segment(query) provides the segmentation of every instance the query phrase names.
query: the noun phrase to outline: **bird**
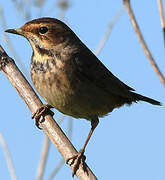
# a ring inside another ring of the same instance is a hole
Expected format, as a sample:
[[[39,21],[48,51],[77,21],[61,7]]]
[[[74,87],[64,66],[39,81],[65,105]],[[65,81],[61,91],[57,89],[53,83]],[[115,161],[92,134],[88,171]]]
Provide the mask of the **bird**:
[[[143,101],[155,105],[161,105],[160,102],[134,92],[136,91],[121,81],[107,69],[104,65],[65,23],[55,18],[47,17],[37,18],[24,24],[22,27],[14,29],[7,29],[6,32],[20,35],[25,37],[31,44],[33,51],[30,67],[31,77],[35,88],[44,100],[49,104],[45,106],[48,109],[53,107],[64,114],[77,118],[82,118],[91,121],[91,128],[83,147],[75,156],[68,158],[67,163],[71,160],[74,165],[72,176],[73,174],[73,177],[82,161],[85,161],[84,154],[87,145],[95,129],[99,123],[99,118],[104,116],[113,111],[113,109],[121,107],[125,104],[130,105],[134,102]]]

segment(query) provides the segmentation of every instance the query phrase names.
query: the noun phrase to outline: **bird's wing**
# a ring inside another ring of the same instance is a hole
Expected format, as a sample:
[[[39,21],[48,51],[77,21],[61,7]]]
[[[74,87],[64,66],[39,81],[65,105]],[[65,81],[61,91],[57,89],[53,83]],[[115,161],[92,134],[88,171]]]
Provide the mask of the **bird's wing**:
[[[78,71],[79,75],[87,79],[92,83],[93,83],[98,87],[109,93],[115,94],[126,98],[131,98],[131,93],[128,91],[133,91],[135,90],[125,84],[112,74],[101,62],[86,46],[84,49],[79,52],[77,53],[76,53],[73,59],[74,63],[76,67],[76,71]]]

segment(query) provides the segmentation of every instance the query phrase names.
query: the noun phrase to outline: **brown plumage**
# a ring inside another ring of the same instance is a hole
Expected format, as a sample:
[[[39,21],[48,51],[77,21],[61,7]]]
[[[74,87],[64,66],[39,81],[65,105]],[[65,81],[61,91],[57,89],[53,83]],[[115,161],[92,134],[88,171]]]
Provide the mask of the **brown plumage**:
[[[82,159],[85,148],[91,136],[99,121],[97,117],[101,117],[111,112],[114,108],[118,108],[125,104],[132,104],[132,102],[145,101],[154,105],[160,105],[160,102],[133,92],[135,90],[122,82],[110,72],[92,52],[87,48],[67,25],[57,19],[51,18],[41,18],[30,21],[18,29],[12,29],[6,30],[6,32],[18,34],[23,36],[28,39],[33,49],[33,53],[31,61],[31,76],[35,87],[39,94],[44,98],[47,103],[65,114],[78,118],[84,118],[91,121],[91,130],[83,147],[79,154],[69,159],[75,160],[77,158]],[[75,173],[80,163],[76,163],[74,173]]]

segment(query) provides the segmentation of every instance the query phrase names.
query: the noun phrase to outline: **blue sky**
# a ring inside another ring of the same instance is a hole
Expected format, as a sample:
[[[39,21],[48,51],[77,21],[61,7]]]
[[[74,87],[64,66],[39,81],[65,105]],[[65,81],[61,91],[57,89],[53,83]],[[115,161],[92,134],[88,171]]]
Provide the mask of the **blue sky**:
[[[109,179],[118,180],[165,180],[165,121],[164,116],[165,110],[164,106],[160,107],[151,105],[140,101],[139,103],[117,109],[104,118],[100,118],[100,123],[97,128],[88,145],[85,154],[87,158],[86,162],[99,179],[105,180]],[[164,97],[165,89],[154,72],[138,41],[125,10],[123,14],[112,30],[110,37],[105,46],[98,57],[108,68],[112,72],[120,79],[133,88],[139,93],[156,99],[165,104],[165,99]],[[3,73],[0,73],[1,92],[0,95],[1,103],[0,108],[1,114],[1,118],[0,132],[3,136],[8,144],[18,179],[22,179],[27,180],[35,178],[36,172],[41,150],[44,135],[42,131],[38,130],[31,119],[31,114],[26,106],[6,78]],[[77,2],[72,0],[70,9],[66,13],[65,17],[69,25],[85,44],[93,51],[96,49],[106,30],[108,25],[120,9],[122,5],[122,0],[111,1],[87,0]],[[145,39],[155,59],[164,75],[165,75],[165,51],[158,9],[156,1],[146,2],[148,1],[133,1],[132,6]],[[72,142],[78,151],[81,148],[90,129],[90,123],[83,119],[73,119],[73,129]],[[21,26],[26,22],[15,9],[11,0],[1,1],[0,6],[3,10],[6,20],[7,28],[13,28]],[[9,35],[18,55],[28,72],[32,50],[28,42],[22,37],[13,35]],[[44,179],[46,179],[59,162],[61,156],[55,148],[51,146],[45,173]],[[10,179],[7,167],[2,149],[0,147],[0,179]],[[59,17],[59,9],[53,7],[49,0],[43,10],[43,16]],[[70,168],[65,164],[55,178],[72,180]],[[4,32],[0,25],[0,43],[12,58],[13,55],[3,41]],[[62,129],[67,132],[68,117],[66,117],[61,125]],[[38,17],[38,8],[31,8],[32,14],[32,19]],[[55,110],[55,119],[58,119],[61,114]]]

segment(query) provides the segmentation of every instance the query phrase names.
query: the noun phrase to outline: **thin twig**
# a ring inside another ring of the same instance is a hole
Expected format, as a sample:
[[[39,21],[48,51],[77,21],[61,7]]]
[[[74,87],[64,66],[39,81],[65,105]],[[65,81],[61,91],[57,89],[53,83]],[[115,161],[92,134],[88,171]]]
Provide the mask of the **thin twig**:
[[[60,115],[62,116],[58,117],[57,122],[59,126],[63,121],[65,117],[65,115]]]
[[[23,5],[23,1],[20,1],[19,3],[15,0],[12,1],[15,7],[15,8],[21,17],[24,19],[25,15],[24,17]]]
[[[43,146],[40,160],[37,172],[36,180],[42,180],[43,178],[43,176],[47,160],[49,149],[50,145],[49,138],[48,139],[47,135],[45,135],[43,143]]]
[[[165,27],[165,23],[164,14],[163,7],[162,0],[158,0],[158,5],[160,14],[160,18],[162,29],[164,29]]]
[[[160,16],[161,25],[163,33],[164,42],[165,44],[165,23],[164,14],[163,7],[162,0],[158,0],[158,5]]]
[[[57,174],[64,164],[65,162],[63,158],[59,160],[61,161],[58,162],[58,164],[49,177],[48,180],[53,180],[53,179]]]
[[[25,1],[27,0],[22,0],[18,2],[15,0],[12,1],[15,7],[15,8],[19,14],[23,19],[23,20],[27,20],[30,19],[31,14],[30,11],[31,9],[29,5],[30,5],[31,1],[32,0]]]
[[[72,134],[73,126],[73,121],[72,117],[69,117],[68,120],[68,130],[67,135],[69,140],[73,139],[72,138]]]
[[[117,22],[123,13],[124,11],[124,7],[122,6],[121,8],[112,21],[112,23],[111,21],[107,28],[104,34],[102,39],[98,45],[95,51],[95,55],[98,56],[98,55],[101,51],[105,45],[107,41],[108,40],[112,30],[114,26]]]
[[[31,4],[32,6],[31,0],[28,0],[27,2],[27,0],[23,3],[25,4],[25,8],[24,12],[25,16],[25,20],[28,21],[30,20],[32,15],[31,12]]]
[[[31,86],[27,81],[21,72],[17,67],[14,62],[6,53],[2,47],[0,45],[0,68],[5,75],[16,90],[27,106],[32,113],[33,114],[43,105],[42,103],[36,94],[33,90]],[[49,138],[56,147],[63,157],[65,161],[69,158],[77,154],[76,150],[70,142],[69,140],[55,121],[52,117],[51,115],[47,115],[42,118],[42,122],[40,124],[44,132]],[[97,179],[95,175],[92,172],[87,165],[86,163],[85,165],[88,173],[84,172],[83,166],[79,166],[79,168],[76,172],[78,179],[83,180],[95,180]],[[73,169],[73,163],[69,166]]]
[[[139,27],[137,23],[132,9],[130,4],[130,0],[123,0],[125,6],[127,10],[130,17],[131,22],[138,38],[146,55],[148,58],[152,66],[152,67],[157,75],[161,82],[164,86],[165,88],[165,79],[159,68],[151,54],[147,46],[146,42],[145,42]]]
[[[0,133],[0,143],[4,152],[7,164],[10,174],[12,180],[17,180],[16,174],[14,168],[10,154],[6,143],[2,135]]]

